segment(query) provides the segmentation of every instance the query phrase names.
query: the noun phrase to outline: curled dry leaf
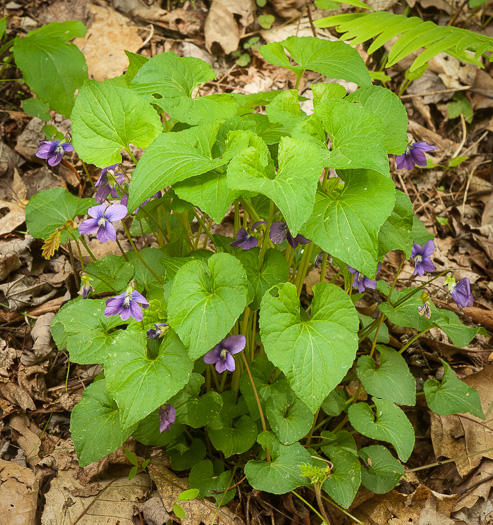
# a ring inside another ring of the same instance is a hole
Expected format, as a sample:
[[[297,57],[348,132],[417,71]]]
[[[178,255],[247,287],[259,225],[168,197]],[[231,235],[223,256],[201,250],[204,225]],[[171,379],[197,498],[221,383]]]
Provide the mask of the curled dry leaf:
[[[22,363],[27,366],[31,366],[42,361],[46,360],[54,348],[51,336],[50,325],[55,315],[54,313],[48,313],[38,318],[31,332],[34,343],[31,351],[25,350],[21,358]]]

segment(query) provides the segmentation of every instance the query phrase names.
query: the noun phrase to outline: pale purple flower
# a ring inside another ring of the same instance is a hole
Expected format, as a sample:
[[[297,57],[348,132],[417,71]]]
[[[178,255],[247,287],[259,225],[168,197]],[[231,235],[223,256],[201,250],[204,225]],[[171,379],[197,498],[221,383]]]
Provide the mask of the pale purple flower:
[[[353,268],[348,265],[347,266],[348,271],[354,275],[353,284],[352,282],[354,288],[358,288],[358,293],[363,293],[367,288],[372,289],[376,289],[377,285],[376,279],[372,280],[362,274]],[[381,263],[378,263],[377,270],[377,275],[381,268]]]
[[[60,144],[60,140],[55,140],[51,141],[42,141],[36,153],[36,157],[44,159],[48,159],[48,164],[51,166],[55,166],[60,163],[65,152],[70,152],[74,151],[73,146],[69,143],[64,143]]]
[[[84,221],[79,225],[78,230],[80,234],[91,234],[95,233],[98,240],[103,243],[109,241],[116,241],[116,230],[112,223],[117,220],[123,219],[127,215],[127,210],[126,206],[114,204],[109,206],[105,203],[103,204],[89,208],[88,214],[91,218]]]
[[[124,182],[124,177],[123,173],[115,173],[115,169],[119,164],[115,164],[102,169],[101,174],[95,185],[98,189],[94,197],[99,204],[103,203],[110,193],[113,198],[118,198],[118,193],[116,187]]]
[[[235,369],[235,361],[233,355],[240,352],[245,348],[246,342],[245,336],[241,335],[233,335],[224,339],[211,350],[204,355],[204,362],[208,364],[215,364],[215,367],[218,373],[222,373],[226,370],[233,372]]]
[[[450,287],[450,292],[452,297],[459,307],[463,308],[472,306],[474,302],[474,298],[471,292],[470,287],[470,282],[468,277],[461,279],[458,283],[454,284]]]
[[[292,248],[294,249],[300,244],[307,244],[311,242],[310,240],[306,239],[303,235],[299,234],[294,238],[291,234],[286,223],[279,221],[273,223],[270,228],[269,233],[269,238],[273,244],[280,244],[286,239]]]
[[[127,321],[131,317],[137,321],[142,321],[143,317],[143,313],[142,308],[149,308],[149,303],[138,291],[133,290],[132,286],[128,286],[127,291],[106,300],[105,316],[108,317],[115,315],[119,315],[123,321]]]
[[[148,329],[147,332],[147,337],[151,339],[158,340],[162,337],[163,337],[167,330],[165,329],[170,325],[163,323],[154,323],[154,324],[156,328],[154,329]]]
[[[414,242],[413,246],[411,256],[414,260],[415,269],[413,275],[423,276],[425,272],[431,272],[435,270],[435,266],[430,257],[433,253],[435,246],[433,241],[429,240],[422,246]]]
[[[159,410],[159,419],[160,431],[161,433],[165,431],[171,431],[171,425],[175,424],[176,418],[176,410],[173,406],[169,404],[164,404],[166,405],[161,406]]]
[[[427,165],[427,162],[425,152],[437,149],[436,147],[431,145],[424,141],[420,141],[406,147],[406,150],[404,154],[396,156],[396,165],[399,170],[404,168],[411,171],[415,165],[423,167]]]

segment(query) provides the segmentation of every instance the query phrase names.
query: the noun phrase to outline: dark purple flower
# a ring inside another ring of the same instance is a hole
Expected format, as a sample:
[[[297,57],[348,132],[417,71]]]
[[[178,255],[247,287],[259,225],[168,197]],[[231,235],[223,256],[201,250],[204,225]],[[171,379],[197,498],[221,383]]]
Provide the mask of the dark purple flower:
[[[293,237],[288,228],[286,223],[279,221],[273,223],[270,228],[269,233],[269,238],[273,244],[280,244],[286,239],[292,248],[294,249],[300,244],[307,244],[311,242],[310,240],[306,239],[303,235],[299,234],[295,237]]]
[[[167,329],[165,328],[169,326],[170,325],[163,323],[154,323],[156,329],[151,329],[147,330],[147,337],[151,339],[158,340],[166,333]]]
[[[117,220],[123,219],[127,213],[127,209],[125,206],[116,204],[108,206],[105,202],[103,204],[89,208],[88,215],[93,218],[84,221],[79,225],[78,230],[80,234],[92,234],[96,232],[96,236],[100,242],[112,241],[116,241],[116,231],[112,223]]]
[[[105,316],[108,317],[115,315],[119,315],[123,321],[127,321],[131,317],[137,321],[142,321],[143,317],[143,313],[142,308],[149,308],[149,303],[138,291],[134,290],[132,286],[129,286],[126,291],[116,296],[106,300]]]
[[[450,287],[450,292],[452,297],[459,307],[463,308],[472,306],[474,302],[474,298],[471,292],[470,287],[470,282],[468,277],[461,279],[458,283],[454,284]]]
[[[161,406],[159,410],[159,416],[160,432],[169,431],[171,430],[171,425],[175,424],[176,418],[176,409],[172,405],[166,404]]]
[[[372,289],[376,289],[377,285],[376,279],[372,280],[360,273],[356,270],[348,265],[347,266],[348,271],[354,275],[353,286],[354,288],[358,288],[358,292],[362,293],[368,288]],[[381,268],[381,263],[378,263],[377,270],[377,275]]]
[[[123,173],[115,173],[115,170],[118,164],[116,164],[102,169],[101,174],[95,185],[98,189],[94,197],[99,204],[103,203],[110,193],[113,198],[118,198],[118,193],[116,187],[124,182],[124,177]]]
[[[208,364],[215,364],[215,367],[218,373],[222,373],[226,370],[233,372],[235,369],[235,361],[233,355],[240,352],[245,348],[246,342],[245,336],[241,335],[233,335],[224,339],[211,350],[204,355],[204,362]]]
[[[69,152],[74,151],[73,146],[69,143],[64,143],[60,144],[60,140],[56,140],[52,141],[42,141],[36,153],[36,157],[44,159],[48,159],[48,164],[51,166],[55,166],[60,163],[65,152]]]
[[[411,171],[415,165],[423,167],[427,165],[427,162],[425,152],[433,150],[437,148],[424,141],[420,141],[406,147],[406,150],[404,154],[396,156],[396,165],[399,170],[404,168]]]
[[[247,250],[254,248],[258,245],[258,239],[248,233],[245,228],[241,227],[237,232],[236,239],[229,244],[229,246],[242,249]]]
[[[435,270],[435,266],[430,258],[435,248],[434,242],[432,240],[428,240],[422,247],[419,244],[415,243],[413,245],[411,256],[414,260],[415,269],[413,275],[423,276],[425,272],[431,272]]]
[[[81,288],[79,292],[78,293],[83,296],[81,297],[86,300],[89,294],[90,293],[94,291],[94,289],[91,285],[91,279],[87,274],[83,273],[81,275]]]

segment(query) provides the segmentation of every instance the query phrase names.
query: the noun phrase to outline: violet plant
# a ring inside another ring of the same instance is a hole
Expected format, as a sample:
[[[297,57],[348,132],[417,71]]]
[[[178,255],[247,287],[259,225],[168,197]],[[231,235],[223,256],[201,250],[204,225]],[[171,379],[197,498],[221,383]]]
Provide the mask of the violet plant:
[[[62,189],[43,191],[33,197],[26,208],[26,222],[31,235],[45,240],[47,255],[66,242],[79,254],[82,294],[66,303],[52,321],[52,333],[59,351],[67,349],[73,363],[103,365],[105,374],[87,388],[71,416],[71,433],[82,467],[117,449],[130,435],[143,444],[165,447],[175,469],[189,470],[190,486],[226,505],[235,495],[235,479],[244,473],[253,488],[280,495],[312,482],[338,506],[348,508],[361,485],[376,493],[390,491],[399,481],[415,444],[414,430],[402,407],[416,404],[417,386],[403,355],[419,335],[440,327],[456,346],[466,346],[480,330],[463,325],[455,312],[434,307],[432,282],[442,275],[434,273],[432,237],[414,214],[408,196],[396,189],[389,168],[389,155],[397,155],[408,169],[423,163],[424,148],[408,147],[406,110],[396,94],[374,83],[360,55],[347,44],[293,36],[282,42],[265,45],[259,51],[267,61],[292,70],[300,81],[306,69],[360,86],[349,95],[340,83],[312,84],[314,113],[303,113],[296,89],[247,95],[230,93],[191,97],[198,87],[216,77],[207,63],[166,52],[149,59],[128,52],[130,64],[126,75],[102,82],[86,79],[74,101],[51,108],[71,106],[74,151],[83,162],[103,168],[94,197],[81,200]],[[441,383],[430,379],[423,387],[429,409],[441,415],[464,411],[483,418],[478,393],[460,381],[443,361],[446,372]],[[403,262],[412,257],[416,273],[431,279],[397,290],[400,270],[392,277],[381,268],[388,251],[400,250]],[[412,328],[418,335],[398,350],[390,346],[386,323]],[[450,294],[460,308],[473,303],[469,280],[456,282],[449,278]],[[88,242],[117,241],[122,253],[96,259]],[[380,303],[374,319],[359,313],[355,304],[364,292]],[[320,260],[320,282],[313,287],[313,298],[304,293],[304,279]],[[203,441],[205,432],[214,457],[222,461],[222,472],[214,472]],[[352,431],[381,443],[358,449]],[[359,379],[360,391],[351,397],[343,388],[354,375]],[[215,226],[231,215],[233,221],[229,235],[218,234]],[[153,236],[152,246],[138,249],[135,242],[142,234]],[[129,171],[122,167],[122,150],[134,165]],[[124,252],[118,236],[127,238],[132,249]],[[82,249],[93,259],[86,267]],[[329,268],[337,276],[327,283]]]

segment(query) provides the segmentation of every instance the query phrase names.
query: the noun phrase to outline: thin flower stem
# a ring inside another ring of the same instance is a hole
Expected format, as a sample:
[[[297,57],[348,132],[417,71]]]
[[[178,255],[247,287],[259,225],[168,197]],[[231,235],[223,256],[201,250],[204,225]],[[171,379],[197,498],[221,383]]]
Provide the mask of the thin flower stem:
[[[328,168],[324,168],[323,178],[322,185],[322,190],[326,191],[325,190],[328,177],[329,170]]]
[[[251,205],[246,199],[239,199],[239,201],[242,205],[245,210],[247,210],[247,211],[250,216],[254,221],[254,222],[258,222],[260,219],[254,208]]]
[[[254,313],[253,311],[252,321],[251,338],[251,362],[253,362],[255,354],[256,340],[255,341],[256,333],[257,314],[256,310]]]
[[[414,337],[405,345],[399,350],[399,354],[401,354],[406,350],[420,337],[425,333],[433,328],[434,327],[428,327],[420,332]]]
[[[214,240],[214,239],[210,230],[196,211],[195,208],[192,208],[192,212],[195,217],[199,223],[199,225],[203,228],[205,233],[212,243],[215,245]]]
[[[290,492],[295,495],[309,508],[323,521],[325,521],[323,516],[309,503],[300,495],[293,490],[293,491]]]
[[[442,272],[425,283],[414,289],[403,297],[401,298],[394,304],[390,301],[389,303],[395,307],[393,308],[396,308],[400,305],[404,303],[407,299],[411,297],[428,285],[432,282],[449,272],[449,270],[447,270]]]
[[[124,221],[122,221],[122,224],[124,228],[127,237],[136,255],[145,268],[146,268],[161,285],[164,285],[164,281],[161,280],[157,275],[148,265],[142,257],[136,247],[131,237],[129,230]]]
[[[68,233],[75,242],[78,251],[79,257],[79,263],[80,261],[82,271],[85,272],[85,266],[83,260],[81,251],[80,246],[76,237],[69,228],[67,231]],[[75,272],[75,267],[74,270]]]
[[[364,523],[359,520],[342,507],[333,501],[328,499],[327,497],[322,494],[321,497],[335,508],[342,512],[343,513],[356,523],[360,525],[364,525]]]
[[[329,281],[331,284],[334,283],[335,280],[341,275],[342,271],[339,270],[333,278]]]
[[[392,293],[395,287],[400,273],[402,269],[404,263],[406,259],[405,258],[403,256],[401,262],[397,271],[390,290],[387,300],[388,303],[391,304],[391,299]]]
[[[242,363],[240,360],[235,367],[235,369],[232,375],[231,386],[231,390],[235,393],[236,399],[238,396],[240,379],[242,374]]]
[[[86,250],[93,261],[97,261],[97,259],[87,244],[82,235],[81,234],[80,240],[82,244]]]
[[[293,250],[289,244],[288,245],[291,249],[288,260],[288,266],[290,269],[292,265],[295,257],[295,253],[296,251],[294,248]]]
[[[85,269],[85,273],[90,276],[101,281],[109,287],[114,293],[118,293],[118,291],[109,283],[104,279],[86,270]]]
[[[236,238],[237,233],[240,227],[240,223],[239,206],[239,201],[235,199],[234,204],[234,208],[235,212],[234,217],[234,237]]]
[[[376,347],[379,332],[383,322],[386,316],[383,313],[379,319],[379,320],[372,343],[372,345],[370,353],[370,357],[372,357]]]
[[[320,282],[325,282],[327,263],[328,256],[327,252],[324,252],[323,254],[321,267],[320,278]]]
[[[115,240],[117,245],[119,249],[122,254],[122,255],[127,262],[129,262],[128,256],[127,256],[125,251],[124,251],[122,246],[121,245],[121,244],[117,237]]]
[[[227,374],[223,373],[222,377],[221,375],[220,390],[218,391],[222,392],[224,391],[225,383],[226,385]]]
[[[248,306],[245,308],[244,315],[243,320],[242,320],[240,328],[240,333],[246,337],[248,336],[248,327],[250,320],[250,316],[251,310]]]
[[[441,461],[410,469],[405,469],[405,473],[414,472],[443,465],[460,460],[479,455],[484,454],[493,450],[493,447],[487,449],[478,451],[465,455]]]
[[[206,390],[208,393],[211,389],[211,368],[210,366],[206,366]]]
[[[292,248],[289,242],[284,253],[286,261],[289,262],[289,259],[291,255]]]
[[[259,411],[263,432],[267,431],[267,428],[259,396],[249,367],[248,362],[243,352],[241,352],[242,359],[246,369],[251,382],[252,387],[256,400]],[[270,452],[266,448],[267,458],[267,462],[271,462]]]
[[[303,285],[304,280],[307,272],[310,261],[311,254],[313,249],[313,243],[310,243],[305,250],[303,254],[298,273],[296,280],[297,292],[298,297],[300,297]]]
[[[321,495],[321,483],[315,483],[314,485],[314,489],[316,497],[317,503],[325,521],[327,525],[331,525],[331,523],[330,519],[327,515]]]
[[[269,209],[269,215],[268,219],[267,224],[263,233],[262,241],[262,245],[259,256],[259,269],[261,270],[265,254],[268,248],[271,244],[269,237],[269,231],[273,221],[274,213],[274,203],[271,199]]]
[[[77,288],[80,288],[81,282],[80,283],[80,278],[78,272],[76,268],[75,261],[71,244],[70,245],[70,241],[67,245],[68,247],[69,255],[74,275],[74,277],[76,281]]]
[[[82,161],[82,164],[84,171],[86,174],[87,179],[92,187],[94,187],[94,183],[91,176],[90,175],[88,170],[87,167],[86,163]]]
[[[310,445],[312,436],[315,430],[316,425],[320,411],[320,406],[316,413],[314,418],[314,422],[311,429],[306,437],[305,447],[309,447]]]
[[[129,155],[134,163],[136,166],[138,161],[137,160],[130,150],[130,148],[129,148],[126,150]]]

